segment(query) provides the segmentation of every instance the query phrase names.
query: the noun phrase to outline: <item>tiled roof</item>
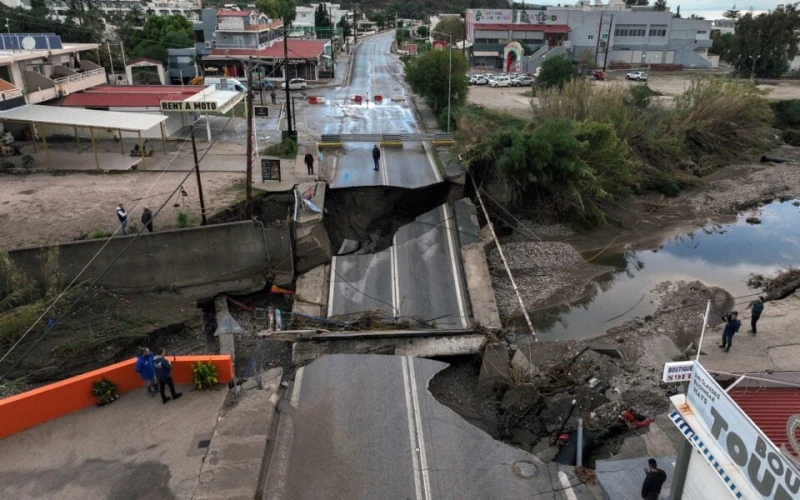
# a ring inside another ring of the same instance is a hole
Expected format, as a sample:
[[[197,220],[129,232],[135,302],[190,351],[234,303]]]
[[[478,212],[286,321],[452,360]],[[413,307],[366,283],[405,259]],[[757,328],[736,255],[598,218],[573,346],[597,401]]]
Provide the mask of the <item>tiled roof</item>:
[[[794,454],[788,438],[786,429],[789,416],[800,414],[800,389],[794,388],[752,388],[742,389],[734,388],[728,393],[732,398],[749,417],[777,447],[784,445]],[[796,438],[800,443],[800,429],[794,432]]]
[[[290,59],[308,59],[317,58],[324,50],[327,40],[296,40],[290,39],[288,42],[288,54]],[[216,49],[212,51],[211,56],[229,56],[233,57],[250,56],[262,58],[283,58],[284,50],[283,45],[280,41],[271,46],[263,49]]]
[[[249,17],[252,11],[248,9],[244,10],[220,9],[216,13],[217,17]]]
[[[178,86],[144,85],[122,86],[103,85],[89,89],[83,92],[71,94],[57,101],[57,105],[71,107],[159,107],[162,100],[183,100],[194,95],[203,90],[204,86]]]

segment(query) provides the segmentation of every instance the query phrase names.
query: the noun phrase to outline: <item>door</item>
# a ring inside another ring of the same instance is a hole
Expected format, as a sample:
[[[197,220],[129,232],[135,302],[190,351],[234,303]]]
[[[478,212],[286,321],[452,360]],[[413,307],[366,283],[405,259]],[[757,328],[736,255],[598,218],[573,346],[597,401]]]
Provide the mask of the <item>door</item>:
[[[632,57],[631,64],[635,65],[642,64],[644,63],[643,54],[644,53],[640,50],[636,50],[632,51]]]
[[[666,51],[665,56],[665,63],[668,64],[674,64],[674,60],[675,52],[673,51]]]

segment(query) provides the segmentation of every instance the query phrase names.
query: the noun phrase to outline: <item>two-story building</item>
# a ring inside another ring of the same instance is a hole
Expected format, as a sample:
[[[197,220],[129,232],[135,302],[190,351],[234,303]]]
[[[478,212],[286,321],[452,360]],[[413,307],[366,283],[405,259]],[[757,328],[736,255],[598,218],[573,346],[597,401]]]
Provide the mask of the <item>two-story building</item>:
[[[98,44],[64,44],[59,36],[52,34],[15,34],[0,34],[0,78],[12,86],[3,85],[0,109],[15,107],[11,105],[36,104],[62,97],[76,92],[107,83],[105,69],[89,60],[81,60],[81,52],[97,50]]]
[[[265,78],[277,81],[284,79],[283,67],[284,59],[283,34],[283,23],[278,20],[270,20],[267,16],[252,9],[239,10],[233,9],[202,9],[201,20],[194,23],[195,41],[195,49],[200,70],[206,75],[221,75],[226,74],[231,77],[245,78],[243,60],[251,60],[260,62],[258,73],[263,74]],[[320,76],[320,71],[330,65],[330,40],[314,40],[288,39],[288,70],[290,78],[300,77],[309,80],[317,80]]]
[[[303,36],[315,32],[315,26],[316,12],[319,7],[320,3],[313,3],[307,6],[300,6],[296,7],[296,17],[292,24],[290,36]],[[353,12],[342,8],[340,4],[326,2],[321,3],[334,25],[337,26],[341,19],[345,18],[351,27],[353,24]]]
[[[622,67],[652,65],[666,65],[689,68],[715,68],[718,63],[718,57],[707,54],[712,42],[710,38],[711,21],[674,18],[670,11],[657,12],[650,7],[627,8],[623,2],[613,0],[608,5],[584,4],[573,7],[554,7],[544,6],[529,10],[507,9],[471,9],[467,11],[466,20],[467,41],[471,43],[470,54],[472,64],[512,71],[520,71],[522,62],[532,57],[540,61],[549,55],[564,54],[573,59],[595,61],[596,66]]]

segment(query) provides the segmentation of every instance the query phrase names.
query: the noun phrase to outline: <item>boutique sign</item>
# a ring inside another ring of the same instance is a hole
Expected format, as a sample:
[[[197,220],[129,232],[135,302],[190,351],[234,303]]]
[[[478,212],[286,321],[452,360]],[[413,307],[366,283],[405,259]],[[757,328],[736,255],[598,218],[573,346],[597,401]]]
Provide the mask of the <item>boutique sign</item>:
[[[775,446],[726,393],[699,363],[695,363],[686,397],[688,405],[694,413],[705,425],[714,439],[729,458],[731,466],[736,467],[741,475],[763,499],[776,500],[790,500],[800,498],[800,473],[791,459]]]

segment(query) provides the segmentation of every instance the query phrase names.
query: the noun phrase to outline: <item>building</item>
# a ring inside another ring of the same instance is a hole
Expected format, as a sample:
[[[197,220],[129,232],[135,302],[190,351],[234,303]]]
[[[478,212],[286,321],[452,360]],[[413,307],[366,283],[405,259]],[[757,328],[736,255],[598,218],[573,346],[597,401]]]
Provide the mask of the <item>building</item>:
[[[18,103],[19,93],[24,96],[24,103],[35,104],[51,100],[93,87],[107,83],[105,69],[87,60],[81,60],[81,53],[98,49],[98,44],[64,44],[59,36],[52,34],[23,34],[0,34],[0,78],[13,87],[1,86],[3,97],[14,97]]]
[[[175,49],[169,48],[168,50],[168,60],[167,77],[170,83],[175,84],[186,84],[198,75],[196,48]]]
[[[279,81],[284,79],[283,66],[284,58],[283,35],[283,25],[281,21],[272,21],[264,15],[253,10],[213,9],[202,9],[201,20],[194,24],[195,38],[195,49],[199,66],[204,75],[221,75],[226,74],[231,77],[245,77],[242,59],[252,59],[262,63],[258,73],[263,73],[265,78]],[[300,77],[309,80],[318,80],[320,73],[330,67],[331,47],[330,40],[288,39],[289,78]]]
[[[138,7],[146,16],[151,14],[160,16],[179,15],[183,16],[190,20],[199,19],[199,13],[202,7],[202,0],[174,0],[166,1],[162,0],[152,1],[112,0],[100,0],[92,3],[105,14],[123,14]],[[69,8],[69,0],[46,0],[46,5],[53,15],[63,21]],[[10,7],[21,7],[31,9],[31,0],[2,0],[2,3]]]
[[[290,36],[296,36],[296,30],[303,34],[307,34],[315,31],[315,14],[320,4],[313,3],[307,6],[300,6],[296,7],[296,17],[292,24],[292,32]],[[327,12],[334,25],[338,25],[343,16],[352,27],[353,22],[353,12],[341,8],[341,4],[335,4],[327,2],[322,2],[323,7]]]
[[[626,8],[623,4],[614,3],[609,5],[581,5],[574,7],[553,7],[545,6],[530,10],[500,9],[469,9],[466,18],[467,41],[473,44],[470,54],[472,65],[501,68],[505,71],[521,71],[526,64],[538,65],[548,55],[564,54],[574,60],[594,61],[596,66],[622,68],[661,65],[677,68],[715,68],[719,57],[707,54],[712,42],[710,37],[711,21],[673,18],[669,11],[658,12],[646,7]]]

